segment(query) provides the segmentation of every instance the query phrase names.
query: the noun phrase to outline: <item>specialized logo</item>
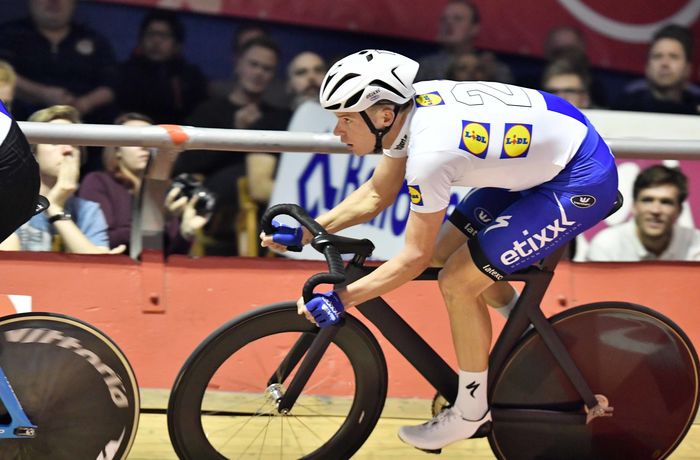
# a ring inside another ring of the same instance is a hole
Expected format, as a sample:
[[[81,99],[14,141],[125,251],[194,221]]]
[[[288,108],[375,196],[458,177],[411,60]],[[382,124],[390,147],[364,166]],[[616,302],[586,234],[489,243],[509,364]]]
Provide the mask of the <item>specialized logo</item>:
[[[427,107],[441,105],[445,105],[444,101],[437,91],[418,95],[415,98],[418,107]]]
[[[505,126],[505,132],[501,154],[500,158],[518,158],[527,156],[531,144],[532,132],[532,124],[513,124],[507,123]]]
[[[419,185],[409,185],[408,187],[411,203],[417,206],[422,206],[423,204],[422,196]]]
[[[484,234],[485,234],[494,229],[499,228],[504,228],[508,226],[509,224],[509,220],[513,217],[510,215],[506,215],[502,216],[499,216],[494,220],[497,221],[484,230]]]
[[[483,208],[481,207],[477,207],[474,211],[474,217],[480,222],[484,224],[489,224],[493,219],[489,212]]]
[[[474,381],[469,384],[466,387],[467,390],[471,390],[470,393],[471,397],[474,398],[474,393],[478,387],[481,385]]]
[[[464,120],[462,122],[463,129],[459,148],[466,151],[479,158],[485,158],[488,149],[490,124],[486,123],[481,123]]]
[[[555,193],[554,196],[560,210],[560,217],[555,219],[553,223],[547,225],[531,236],[527,230],[522,231],[523,236],[528,237],[523,241],[513,241],[513,249],[510,249],[501,254],[500,260],[504,265],[508,266],[517,262],[521,259],[529,256],[535,252],[541,250],[548,244],[556,240],[576,225],[576,221],[570,220],[567,217],[564,209]]]
[[[579,208],[584,208],[582,209],[588,208],[594,205],[596,201],[595,197],[588,195],[575,195],[577,196],[572,196],[570,200],[573,205]]]

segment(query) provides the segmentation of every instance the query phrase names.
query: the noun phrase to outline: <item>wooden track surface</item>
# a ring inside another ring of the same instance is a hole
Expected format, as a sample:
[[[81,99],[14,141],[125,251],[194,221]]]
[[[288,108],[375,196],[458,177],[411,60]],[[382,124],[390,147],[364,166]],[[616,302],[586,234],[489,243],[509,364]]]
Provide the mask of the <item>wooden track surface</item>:
[[[467,440],[453,445],[443,451],[439,457],[423,453],[402,443],[397,436],[397,431],[400,425],[417,423],[429,417],[429,401],[407,400],[388,400],[383,415],[373,433],[363,447],[353,458],[366,460],[395,458],[408,459],[456,459],[491,460],[495,458],[486,439]],[[177,460],[177,456],[171,446],[167,430],[166,416],[162,414],[141,414],[138,433],[129,460]],[[675,460],[700,460],[700,424],[698,419],[683,442],[669,458]],[[143,402],[142,406],[146,408],[164,408],[167,404],[167,393],[163,391],[144,390],[142,396]]]

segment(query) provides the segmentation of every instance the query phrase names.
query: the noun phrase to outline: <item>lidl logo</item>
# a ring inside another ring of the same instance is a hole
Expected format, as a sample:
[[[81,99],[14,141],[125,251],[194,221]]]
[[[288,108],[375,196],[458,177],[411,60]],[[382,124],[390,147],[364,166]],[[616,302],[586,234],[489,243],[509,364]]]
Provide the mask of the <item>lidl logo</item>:
[[[434,92],[418,95],[417,95],[415,99],[418,107],[427,107],[431,106],[444,105],[445,103],[443,99],[436,90]]]
[[[489,133],[490,125],[487,123],[481,123],[464,120],[462,122],[463,129],[459,148],[464,150],[479,158],[485,158],[487,152],[489,141]]]
[[[500,158],[517,158],[527,156],[531,144],[532,130],[532,124],[513,124],[507,123],[505,126],[505,133],[503,142],[503,146]]]
[[[422,206],[423,204],[422,196],[419,185],[409,185],[408,187],[411,203],[417,206]]]

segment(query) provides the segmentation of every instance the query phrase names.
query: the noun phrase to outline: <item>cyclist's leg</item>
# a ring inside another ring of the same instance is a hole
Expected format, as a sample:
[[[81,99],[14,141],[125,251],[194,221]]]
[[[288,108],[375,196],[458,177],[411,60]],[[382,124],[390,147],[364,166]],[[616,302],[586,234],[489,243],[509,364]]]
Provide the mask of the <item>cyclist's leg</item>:
[[[12,121],[7,135],[0,146],[0,193],[2,197],[0,201],[0,243],[4,240],[33,215],[39,194],[39,168],[26,139],[16,122]]]
[[[498,215],[522,195],[518,192],[511,192],[504,189],[488,188],[481,188],[470,191],[455,208],[441,229],[436,246],[436,251],[432,262],[433,266],[443,266],[447,259],[467,241],[472,236],[493,221],[493,217]],[[496,282],[482,293],[482,297],[486,304],[492,307],[506,318],[509,314],[518,297],[517,291],[507,282]]]

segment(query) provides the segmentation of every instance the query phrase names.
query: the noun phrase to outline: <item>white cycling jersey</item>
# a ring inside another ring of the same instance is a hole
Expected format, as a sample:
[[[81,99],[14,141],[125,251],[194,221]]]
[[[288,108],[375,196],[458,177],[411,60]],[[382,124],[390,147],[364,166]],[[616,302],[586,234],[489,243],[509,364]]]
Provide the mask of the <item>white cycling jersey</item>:
[[[494,82],[459,82],[439,80],[415,83],[415,108],[403,127],[391,149],[385,149],[384,154],[393,157],[408,156],[406,178],[411,196],[411,210],[419,212],[434,212],[446,208],[449,203],[451,186],[494,187],[517,191],[528,189],[548,181],[557,175],[574,156],[588,132],[588,126],[584,116],[570,105],[560,103],[561,99],[536,90]]]

